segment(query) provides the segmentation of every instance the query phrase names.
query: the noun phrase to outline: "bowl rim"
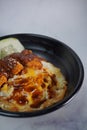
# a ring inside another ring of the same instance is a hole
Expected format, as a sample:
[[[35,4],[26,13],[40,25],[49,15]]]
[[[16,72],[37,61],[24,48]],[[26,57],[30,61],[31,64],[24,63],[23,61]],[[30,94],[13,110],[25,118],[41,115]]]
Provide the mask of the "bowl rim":
[[[70,47],[64,43],[54,38],[44,35],[39,34],[27,33],[19,33],[15,34],[11,34],[3,36],[0,37],[0,40],[11,37],[22,36],[28,36],[33,37],[46,39],[52,41],[56,42],[55,43],[56,46],[58,42],[58,44],[60,44],[66,49],[70,52],[75,59],[77,61],[80,73],[79,76],[77,84],[73,92],[66,98],[64,100],[57,103],[44,109],[35,111],[33,112],[12,112],[0,109],[0,115],[11,117],[33,117],[40,116],[44,114],[47,114],[56,110],[62,107],[63,106],[65,106],[70,100],[71,102],[71,100],[77,93],[80,89],[84,79],[84,68],[81,60],[74,50]]]

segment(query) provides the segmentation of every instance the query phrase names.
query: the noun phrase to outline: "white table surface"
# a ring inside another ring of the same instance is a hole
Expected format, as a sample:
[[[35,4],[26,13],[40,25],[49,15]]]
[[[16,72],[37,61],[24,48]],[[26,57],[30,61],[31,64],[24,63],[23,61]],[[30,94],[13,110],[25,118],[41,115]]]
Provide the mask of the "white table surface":
[[[46,35],[60,40],[61,41],[62,41],[72,48],[79,56],[82,62],[83,62],[85,73],[84,81],[82,87],[78,93],[73,100],[64,107],[56,111],[46,115],[37,117],[35,118],[13,118],[0,116],[0,130],[87,130],[87,0],[0,0],[0,36],[17,33],[33,33]]]

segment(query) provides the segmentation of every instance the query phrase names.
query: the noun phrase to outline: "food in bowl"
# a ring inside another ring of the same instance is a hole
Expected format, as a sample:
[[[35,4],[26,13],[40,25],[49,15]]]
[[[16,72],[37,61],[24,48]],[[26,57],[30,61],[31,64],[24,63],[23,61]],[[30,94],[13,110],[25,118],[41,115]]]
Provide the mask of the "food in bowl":
[[[39,110],[43,109],[54,104],[59,101],[61,101],[64,97],[66,93],[67,89],[67,82],[60,69],[49,62],[45,59],[34,54],[31,50],[23,49],[22,51],[9,54],[1,59],[0,60],[0,108],[4,110],[12,111],[17,112],[27,112]]]

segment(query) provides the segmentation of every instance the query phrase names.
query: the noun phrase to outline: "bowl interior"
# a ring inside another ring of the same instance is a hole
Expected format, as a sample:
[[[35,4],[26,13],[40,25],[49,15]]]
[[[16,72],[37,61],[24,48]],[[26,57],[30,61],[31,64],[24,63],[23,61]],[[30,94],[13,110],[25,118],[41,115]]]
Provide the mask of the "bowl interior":
[[[51,111],[52,111],[59,108],[62,105],[67,102],[70,98],[74,96],[74,94],[78,91],[81,86],[83,79],[84,74],[83,67],[83,66],[79,58],[75,52],[69,47],[67,46],[63,43],[59,41],[45,36],[29,34],[17,34],[15,35],[11,35],[0,38],[1,39],[7,38],[10,37],[14,37],[19,39],[24,46],[25,48],[30,49],[35,53],[40,56],[44,57],[48,61],[52,63],[56,66],[60,68],[66,79],[68,83],[68,89],[67,93],[65,97],[61,102],[57,103],[54,105],[44,110],[39,111],[41,112],[23,113],[12,113],[6,112],[2,110],[1,113],[1,114],[9,116],[24,116],[22,117],[29,116],[35,116],[50,112]]]

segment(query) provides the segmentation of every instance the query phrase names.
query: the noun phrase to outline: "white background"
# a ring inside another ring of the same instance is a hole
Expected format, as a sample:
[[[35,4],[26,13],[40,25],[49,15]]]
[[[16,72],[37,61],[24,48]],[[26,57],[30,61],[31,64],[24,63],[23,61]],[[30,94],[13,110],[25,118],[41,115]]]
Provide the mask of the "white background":
[[[82,87],[79,92],[73,100],[68,104],[64,107],[56,111],[46,115],[34,118],[22,118],[24,119],[16,118],[12,118],[0,116],[0,130],[50,130],[87,130],[87,0],[0,0],[0,36],[11,34],[20,33],[30,33],[41,34],[49,36],[57,39],[65,43],[73,49],[79,56],[84,65],[85,75],[84,81]]]

